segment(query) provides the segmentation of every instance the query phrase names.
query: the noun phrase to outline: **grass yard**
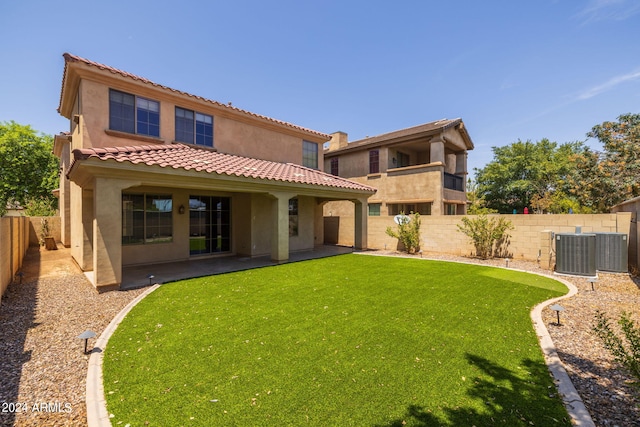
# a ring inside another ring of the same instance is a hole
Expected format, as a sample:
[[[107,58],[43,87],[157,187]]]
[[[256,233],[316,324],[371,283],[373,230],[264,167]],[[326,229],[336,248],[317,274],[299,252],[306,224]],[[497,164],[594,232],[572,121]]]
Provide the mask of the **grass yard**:
[[[480,266],[402,258],[364,256],[352,254],[171,283],[150,294],[129,313],[109,342],[104,357],[104,388],[112,425],[150,426],[452,426],[493,425],[516,426],[570,426],[570,422],[545,365],[529,315],[530,309],[539,302],[564,294],[568,290],[557,281],[525,273]]]

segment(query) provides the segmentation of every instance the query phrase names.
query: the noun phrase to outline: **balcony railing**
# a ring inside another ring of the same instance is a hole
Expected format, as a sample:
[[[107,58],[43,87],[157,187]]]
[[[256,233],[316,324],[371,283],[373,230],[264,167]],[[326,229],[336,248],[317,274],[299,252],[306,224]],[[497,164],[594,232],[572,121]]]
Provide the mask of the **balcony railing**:
[[[444,188],[459,191],[464,191],[464,182],[463,177],[451,174],[444,172]]]

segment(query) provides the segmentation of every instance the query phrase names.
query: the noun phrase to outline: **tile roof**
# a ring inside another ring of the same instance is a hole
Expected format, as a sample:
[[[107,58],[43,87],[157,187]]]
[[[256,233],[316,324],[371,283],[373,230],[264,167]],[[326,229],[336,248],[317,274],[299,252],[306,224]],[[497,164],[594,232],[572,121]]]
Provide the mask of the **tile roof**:
[[[325,150],[325,154],[330,156],[339,151],[355,150],[360,147],[378,144],[383,144],[395,140],[411,137],[418,134],[437,134],[455,126],[459,126],[459,130],[468,141],[468,149],[473,149],[473,143],[469,136],[461,118],[454,119],[443,119],[386,133],[349,142],[347,146],[334,150]]]
[[[63,56],[65,60],[65,66],[63,74],[63,81],[58,112],[61,112],[64,84],[67,77],[68,67],[69,63],[79,62],[98,69],[103,70],[150,85],[164,90],[183,95],[215,105],[217,107],[227,109],[243,115],[247,115],[252,117],[305,132],[310,133],[328,140],[330,139],[330,135],[317,131],[272,118],[235,107],[229,104],[224,104],[219,102],[178,90],[159,84],[147,79],[125,71],[68,53],[64,53]]]
[[[70,167],[70,173],[76,163],[88,159],[95,158],[105,161],[128,162],[132,164],[156,165],[165,168],[201,171],[205,173],[293,183],[329,187],[340,189],[374,193],[375,188],[296,164],[290,163],[281,163],[221,153],[216,151],[182,144],[165,144],[149,146],[127,146],[77,149],[73,150],[74,159]]]

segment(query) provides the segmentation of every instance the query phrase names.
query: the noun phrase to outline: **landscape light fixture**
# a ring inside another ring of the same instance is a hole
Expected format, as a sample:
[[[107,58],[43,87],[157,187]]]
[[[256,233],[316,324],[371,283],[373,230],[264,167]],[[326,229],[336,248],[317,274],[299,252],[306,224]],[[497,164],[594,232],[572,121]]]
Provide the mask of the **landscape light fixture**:
[[[560,319],[560,313],[561,311],[565,311],[564,307],[558,304],[555,304],[551,306],[550,309],[556,312],[557,316],[557,326],[561,326]]]
[[[152,274],[150,274],[146,277],[149,279],[149,285],[152,285],[152,280],[156,277]]]
[[[597,279],[596,277],[592,277],[588,279],[588,282],[590,282],[592,291],[595,291],[594,285],[596,281],[597,283]]]
[[[76,338],[80,339],[84,339],[85,341],[84,350],[84,354],[88,354],[87,349],[88,343],[88,339],[96,337],[96,333],[90,330],[87,330],[81,334]]]
[[[24,276],[24,272],[20,271],[21,272],[16,273],[16,276],[19,280],[19,284],[22,284],[22,281]]]
[[[509,258],[505,258],[506,264],[506,268],[509,268],[509,263],[510,259]]]

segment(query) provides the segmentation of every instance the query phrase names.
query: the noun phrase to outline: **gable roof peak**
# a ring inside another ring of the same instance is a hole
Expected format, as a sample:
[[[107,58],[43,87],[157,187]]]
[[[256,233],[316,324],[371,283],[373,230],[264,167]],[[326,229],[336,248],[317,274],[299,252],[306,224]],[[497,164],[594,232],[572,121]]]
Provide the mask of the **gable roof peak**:
[[[328,142],[330,135],[324,133],[300,126],[284,121],[272,118],[233,106],[231,102],[226,104],[213,100],[168,87],[152,81],[146,78],[103,64],[67,52],[63,54],[65,61],[60,99],[58,110],[60,114],[64,115],[63,108],[64,94],[69,77],[69,65],[80,63],[99,70],[108,72],[155,87],[159,89],[186,96],[212,105],[217,108],[232,112],[235,114],[251,118],[256,120],[273,124],[309,134],[309,136],[323,139]]]

